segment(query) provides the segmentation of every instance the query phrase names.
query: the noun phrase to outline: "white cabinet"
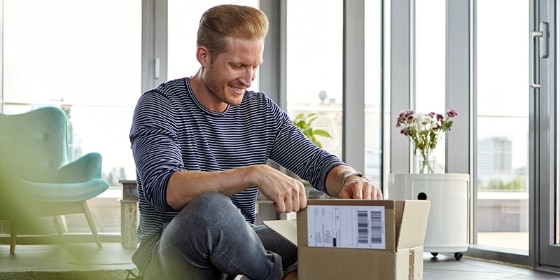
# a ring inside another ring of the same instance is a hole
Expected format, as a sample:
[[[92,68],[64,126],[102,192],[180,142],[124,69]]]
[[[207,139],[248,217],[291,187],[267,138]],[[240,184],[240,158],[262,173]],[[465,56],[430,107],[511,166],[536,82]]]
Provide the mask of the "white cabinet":
[[[430,213],[428,219],[428,223],[424,245],[424,252],[430,252],[435,256],[439,253],[448,252],[455,253],[455,257],[458,261],[462,256],[462,252],[468,251],[469,241],[469,174],[447,173],[440,174],[389,174],[387,194],[387,198],[393,200],[410,200],[425,199],[431,201]]]

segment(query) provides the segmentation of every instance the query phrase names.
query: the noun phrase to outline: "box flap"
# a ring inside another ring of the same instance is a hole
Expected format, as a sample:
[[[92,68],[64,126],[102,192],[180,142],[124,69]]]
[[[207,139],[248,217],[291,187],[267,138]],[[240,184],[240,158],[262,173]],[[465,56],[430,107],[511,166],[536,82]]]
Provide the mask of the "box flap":
[[[292,243],[297,246],[297,220],[272,220],[268,221],[263,221],[264,224],[278,233],[287,239]]]
[[[400,230],[398,231],[397,248],[409,248],[419,246],[423,246],[425,237],[430,207],[430,201],[424,200],[405,200],[402,216],[400,223]]]

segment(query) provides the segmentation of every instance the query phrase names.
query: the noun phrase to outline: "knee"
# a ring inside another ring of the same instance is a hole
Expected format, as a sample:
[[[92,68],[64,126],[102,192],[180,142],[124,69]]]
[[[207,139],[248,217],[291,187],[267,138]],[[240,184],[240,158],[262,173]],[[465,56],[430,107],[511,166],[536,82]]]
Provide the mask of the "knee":
[[[227,196],[218,192],[208,192],[198,196],[189,203],[186,208],[188,207],[193,208],[206,208],[211,207],[209,208],[221,206],[223,207],[226,204],[231,204],[231,199]]]
[[[208,213],[210,209],[213,213],[225,212],[229,212],[237,210],[237,209],[229,197],[223,194],[216,192],[208,192],[210,193],[205,193],[192,200],[181,212],[197,212]]]
[[[228,221],[233,222],[237,220],[244,221],[244,219],[239,209],[234,205],[229,197],[220,193],[214,192],[206,193],[199,196],[193,200],[184,208],[180,212],[175,219],[175,220],[179,219],[192,225],[192,221],[200,225],[204,225],[207,227]]]

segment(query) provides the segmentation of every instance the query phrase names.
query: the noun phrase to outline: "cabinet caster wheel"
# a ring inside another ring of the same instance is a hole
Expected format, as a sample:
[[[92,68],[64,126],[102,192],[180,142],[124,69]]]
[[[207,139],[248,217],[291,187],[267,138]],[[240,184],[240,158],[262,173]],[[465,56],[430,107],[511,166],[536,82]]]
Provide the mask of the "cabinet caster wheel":
[[[438,254],[437,252],[433,252],[431,253],[434,259],[435,258],[436,258]]]
[[[463,256],[463,254],[458,252],[454,254],[454,256],[457,261],[461,260],[461,259]]]

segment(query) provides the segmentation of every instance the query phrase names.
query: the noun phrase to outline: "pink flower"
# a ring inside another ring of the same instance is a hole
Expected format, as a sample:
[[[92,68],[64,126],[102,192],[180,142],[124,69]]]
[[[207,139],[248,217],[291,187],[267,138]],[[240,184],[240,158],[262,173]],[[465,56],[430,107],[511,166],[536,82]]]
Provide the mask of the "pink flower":
[[[447,112],[447,116],[451,118],[456,117],[458,116],[457,112],[452,108]]]
[[[404,110],[400,112],[395,126],[401,128],[400,133],[409,137],[414,146],[415,155],[418,152],[424,154],[436,148],[437,142],[441,135],[443,133],[451,129],[453,123],[452,119],[458,116],[457,112],[453,109],[449,109],[445,115],[433,112],[427,113],[416,113],[412,110]]]

